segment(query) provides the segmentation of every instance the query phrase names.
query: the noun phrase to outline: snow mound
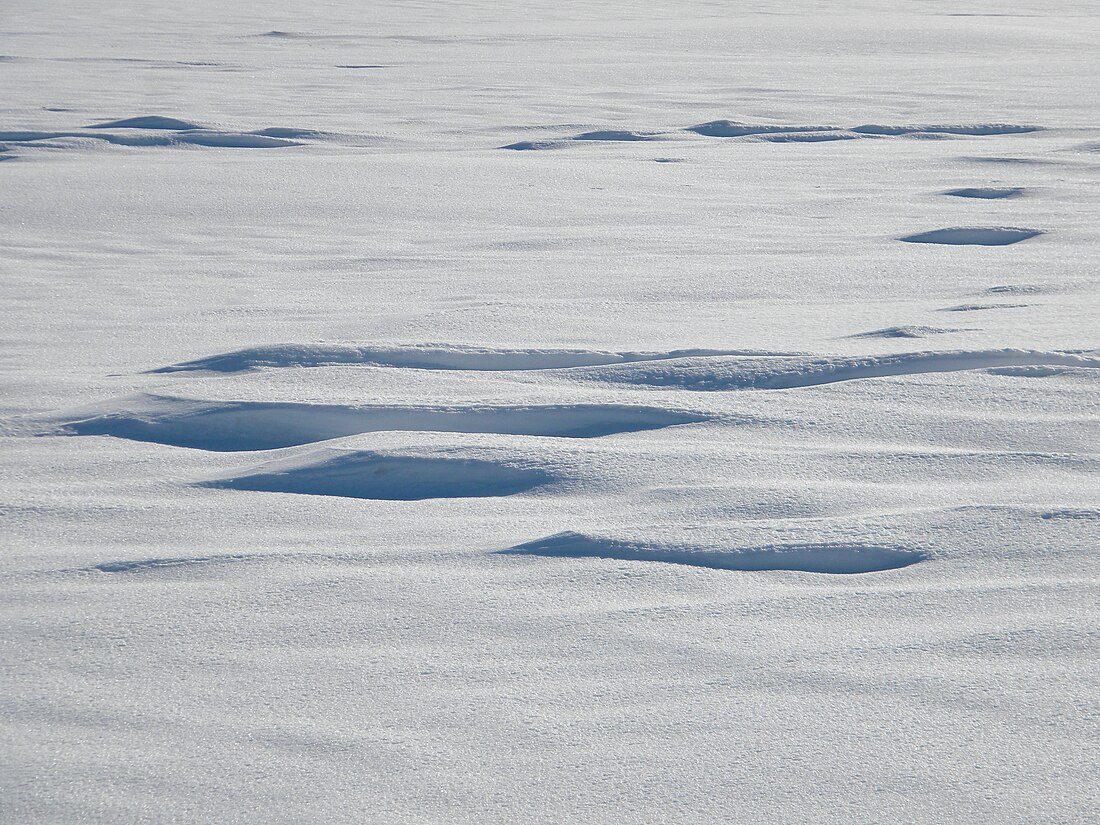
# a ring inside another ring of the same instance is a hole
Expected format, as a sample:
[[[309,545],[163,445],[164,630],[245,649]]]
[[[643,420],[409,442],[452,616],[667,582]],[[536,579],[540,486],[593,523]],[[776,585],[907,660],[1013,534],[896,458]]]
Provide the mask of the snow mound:
[[[927,559],[925,552],[898,547],[839,543],[803,544],[782,544],[742,548],[719,549],[707,547],[642,543],[593,536],[567,531],[516,546],[499,552],[505,554],[573,558],[596,558],[626,561],[649,561],[735,571],[793,571],[828,574],[853,574],[885,571],[908,566]]]
[[[1052,367],[1046,366],[1011,366],[1007,367],[992,368],[986,371],[990,374],[1009,377],[1019,377],[1036,378],[1051,377],[1063,374],[1066,372],[1065,368]]]
[[[902,325],[854,334],[850,338],[871,338],[892,339],[897,338],[916,339],[939,335],[964,331],[958,328],[945,328],[917,325]]]
[[[276,138],[292,139],[295,138],[310,138],[323,137],[325,133],[315,130],[291,127],[268,127],[263,129],[251,131],[247,134]]]
[[[984,291],[989,295],[1051,295],[1062,292],[1067,287],[1051,284],[1000,284],[996,286],[991,286]]]
[[[608,141],[612,142],[621,141],[649,141],[659,139],[659,135],[654,133],[620,130],[596,130],[575,135],[572,139],[579,141]]]
[[[275,148],[301,145],[295,141],[253,133],[234,133],[210,131],[206,132],[188,132],[177,134],[176,139],[179,143],[209,147],[230,148]]]
[[[686,349],[663,352],[613,352],[578,349],[500,349],[465,346],[428,344],[392,347],[373,346],[277,344],[244,349],[154,369],[154,373],[203,370],[222,372],[237,372],[264,367],[310,367],[344,365],[366,365],[420,369],[497,371],[553,369],[712,355],[757,355],[761,353],[736,350]]]
[[[1012,309],[1027,308],[1030,304],[1008,303],[1002,303],[998,304],[963,304],[940,309],[939,311],[950,312],[969,312]]]
[[[969,187],[949,190],[942,194],[946,195],[974,199],[1004,199],[1017,197],[1023,194],[1025,190],[1021,187]]]
[[[396,501],[410,501],[439,498],[496,497],[517,494],[561,480],[544,469],[483,459],[435,455],[412,455],[359,451],[342,452],[323,451],[288,461],[272,463],[259,472],[200,483],[202,487],[250,491],[275,492]]]
[[[750,136],[752,140],[774,143],[812,143],[849,140],[866,138],[870,136],[857,134],[849,131],[838,131],[806,132],[787,132],[763,134]]]
[[[700,391],[793,389],[853,380],[1004,367],[1042,366],[1058,366],[1100,369],[1100,358],[1057,352],[1006,349],[986,351],[921,352],[859,357],[689,358],[666,363],[614,366],[582,370],[572,374],[588,379],[604,382]]]
[[[540,140],[528,140],[516,142],[499,148],[518,151],[531,151],[546,150],[562,148],[568,145],[568,141],[560,139],[544,139]]]
[[[687,127],[685,131],[709,137],[739,137],[766,134],[838,131],[840,127],[826,126],[771,125],[750,124],[721,119]]]
[[[145,395],[140,395],[63,419],[53,431],[73,435],[101,435],[213,451],[244,451],[276,449],[375,431],[427,431],[591,438],[618,433],[642,431],[709,420],[708,416],[643,406],[593,404],[526,406],[433,407],[369,405],[358,406],[238,401],[218,402]]]
[[[298,142],[256,133],[240,133],[209,130],[175,131],[168,134],[117,134],[106,132],[56,131],[52,132],[32,131],[14,131],[0,132],[0,141],[19,142],[31,142],[75,138],[96,140],[115,145],[135,147],[162,147],[186,145],[227,148],[274,148],[300,145]]]
[[[1034,126],[997,123],[986,123],[982,124],[930,125],[893,125],[867,124],[853,127],[852,131],[865,134],[892,136],[932,134],[970,136],[988,136],[1018,134],[1040,131],[1042,127]]]
[[[91,124],[85,127],[91,129],[106,129],[110,128],[127,129],[166,130],[175,131],[200,130],[205,128],[198,124],[174,118],[161,116],[137,116],[124,119]]]
[[[1044,234],[1041,230],[1011,227],[950,227],[901,237],[899,240],[910,243],[961,245],[1001,246],[1013,244]]]
[[[112,561],[94,565],[89,569],[106,573],[125,573],[149,571],[156,571],[175,568],[190,568],[223,561],[235,561],[248,557],[242,556],[194,556],[196,557],[154,558]]]

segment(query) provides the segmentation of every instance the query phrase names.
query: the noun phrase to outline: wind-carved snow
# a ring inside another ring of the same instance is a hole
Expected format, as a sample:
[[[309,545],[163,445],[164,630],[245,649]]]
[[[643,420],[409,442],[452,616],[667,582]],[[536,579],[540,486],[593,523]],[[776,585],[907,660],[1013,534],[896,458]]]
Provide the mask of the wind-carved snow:
[[[737,548],[719,548],[676,544],[644,543],[567,531],[515,546],[499,552],[507,554],[565,558],[592,558],[685,565],[729,571],[793,571],[827,574],[854,574],[878,572],[903,568],[925,560],[928,556],[924,551],[895,547],[853,543],[796,543]]]
[[[1014,135],[1042,131],[1041,126],[995,123],[978,124],[918,125],[891,125],[867,124],[853,127],[852,131],[864,134],[891,136],[917,135],[926,134],[937,135],[982,136]]]
[[[892,339],[896,338],[911,339],[919,339],[933,336],[961,332],[965,330],[958,328],[945,328],[920,325],[900,325],[854,334],[848,337],[855,338],[873,338]]]
[[[765,134],[818,132],[839,131],[841,127],[831,126],[796,126],[757,124],[748,124],[724,119],[712,121],[685,128],[685,131],[709,137],[740,137]]]
[[[836,825],[1086,821],[1096,807],[1093,697],[1099,641],[1096,312],[1100,250],[1100,96],[1095,95],[1095,3],[1054,0],[974,18],[950,0],[720,4],[413,2],[146,5],[67,0],[16,0],[5,15],[0,155],[4,328],[0,444],[6,750],[0,784],[4,822],[148,821],[295,822],[801,822]],[[1004,247],[897,241],[941,229],[1045,231]]]
[[[610,404],[561,404],[557,405],[444,407],[381,405],[338,405],[241,401],[214,402],[159,396],[140,395],[58,418],[48,431],[80,435],[102,435],[214,451],[270,450],[364,433],[382,431],[418,431],[502,434],[586,438],[663,428],[709,420],[710,416],[651,407]]]
[[[808,143],[891,137],[973,137],[1020,134],[1039,131],[1042,127],[1008,124],[906,125],[884,125],[866,124],[848,128],[834,125],[795,125],[748,123],[726,119],[719,119],[682,128],[680,132],[712,138],[731,138],[778,143]],[[560,149],[578,141],[629,142],[673,139],[674,133],[667,132],[612,129],[598,129],[570,136],[523,140],[505,145],[499,148],[514,150],[537,150]]]
[[[1028,308],[1030,304],[1010,303],[980,304],[968,303],[942,308],[937,311],[950,312],[978,312]]]
[[[563,476],[547,468],[443,453],[433,454],[404,454],[363,451],[338,452],[327,450],[271,464],[254,472],[200,483],[202,487],[248,491],[288,493],[394,501],[410,501],[439,498],[500,497],[522,493],[563,480]]]
[[[208,130],[175,131],[160,127],[149,134],[119,134],[106,132],[60,131],[0,131],[0,141],[23,143],[75,138],[96,140],[121,146],[140,147],[166,147],[184,145],[229,148],[275,148],[297,146],[298,142],[253,132],[242,133]]]
[[[975,199],[1006,199],[1018,197],[1026,191],[1021,187],[965,187],[946,191],[942,194],[957,197]]]
[[[77,129],[48,131],[40,130],[12,130],[0,131],[0,141],[31,144],[47,141],[82,139],[98,141],[120,146],[144,147],[197,146],[219,148],[247,148],[262,149],[300,146],[303,140],[335,137],[319,130],[278,126],[246,131],[225,130],[167,116],[144,115],[117,120],[93,123]]]
[[[1014,227],[950,227],[904,236],[898,239],[909,243],[959,245],[1004,246],[1018,243],[1043,234],[1042,230]]]
[[[428,344],[398,347],[341,345],[274,344],[220,354],[159,368],[152,371],[160,373],[201,370],[220,372],[237,372],[259,368],[310,367],[342,365],[364,365],[437,370],[509,371],[518,370],[542,370],[714,355],[763,355],[747,350],[688,349],[659,352],[614,352],[579,349],[510,349],[449,345]]]
[[[191,130],[204,130],[204,126],[175,118],[162,116],[137,116],[124,119],[90,124],[84,127],[90,129],[134,129],[157,130],[186,131]]]
[[[592,368],[571,372],[572,376],[595,381],[700,391],[795,389],[845,381],[1002,367],[1059,366],[1092,369],[1100,368],[1100,358],[1069,353],[1006,349],[986,351],[921,352],[859,357],[835,356],[831,357],[717,358],[687,358],[664,363]]]

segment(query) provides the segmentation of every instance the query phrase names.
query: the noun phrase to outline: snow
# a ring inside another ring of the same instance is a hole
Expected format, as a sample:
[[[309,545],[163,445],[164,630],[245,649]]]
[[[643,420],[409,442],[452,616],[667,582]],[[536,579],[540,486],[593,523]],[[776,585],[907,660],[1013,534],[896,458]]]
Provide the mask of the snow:
[[[23,823],[112,822],[528,822],[1085,823],[1095,818],[1100,650],[1100,342],[1100,222],[1096,4],[857,0],[604,2],[234,4],[11,0],[0,35],[0,192],[2,620],[0,820]]]

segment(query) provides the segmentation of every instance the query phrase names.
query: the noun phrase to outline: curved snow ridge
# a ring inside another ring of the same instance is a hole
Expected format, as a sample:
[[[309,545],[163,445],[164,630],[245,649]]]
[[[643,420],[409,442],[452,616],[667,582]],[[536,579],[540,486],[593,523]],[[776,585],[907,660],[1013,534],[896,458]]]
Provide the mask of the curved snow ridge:
[[[361,365],[438,370],[506,371],[543,370],[716,355],[749,355],[764,356],[769,354],[754,351],[709,349],[687,349],[662,352],[614,352],[578,349],[505,349],[454,345],[428,344],[392,347],[377,346],[277,344],[244,349],[158,368],[150,372],[157,373],[204,370],[219,372],[237,372],[261,368],[314,367],[345,365]]]
[[[1043,230],[1015,227],[949,227],[900,237],[898,240],[910,243],[958,245],[1003,246],[1013,244],[1044,234]]]
[[[168,569],[188,568],[212,564],[241,561],[247,560],[252,557],[245,555],[224,555],[218,556],[172,557],[123,560],[105,562],[86,568],[86,572],[96,571],[107,573],[128,573],[132,572],[157,571]]]
[[[566,479],[548,468],[525,463],[468,457],[444,450],[429,454],[403,454],[386,452],[325,450],[285,461],[270,463],[257,472],[199,483],[200,487],[251,491],[288,493],[395,501],[410,501],[441,498],[502,497],[530,491]]]
[[[770,134],[811,133],[831,132],[842,131],[842,127],[832,126],[810,125],[784,125],[750,124],[724,119],[720,119],[688,127],[683,130],[708,137],[741,137]]]
[[[986,351],[921,352],[861,357],[843,357],[709,358],[688,358],[664,364],[648,364],[584,369],[570,374],[586,379],[605,382],[699,391],[794,389],[853,380],[1006,367],[1057,366],[1095,369],[1100,368],[1100,358],[1069,353],[1006,349]]]
[[[1008,377],[1041,378],[1053,377],[1058,375],[1062,375],[1066,372],[1065,368],[1045,366],[1011,366],[1003,367],[991,368],[987,370],[989,374]]]
[[[950,196],[974,199],[1005,199],[1018,197],[1024,193],[1025,189],[1021,187],[966,187],[946,191],[941,194]]]
[[[902,325],[853,334],[847,337],[854,338],[873,338],[892,339],[897,338],[916,339],[940,335],[968,331],[960,328],[943,328],[919,325]]]
[[[748,123],[726,119],[720,119],[685,127],[679,131],[712,138],[738,138],[779,143],[820,142],[869,138],[904,137],[988,136],[1019,134],[1040,131],[1042,127],[1026,125],[994,123],[933,125],[893,125],[865,124],[852,127],[829,125],[793,125]],[[575,141],[647,141],[672,139],[675,134],[667,132],[603,129],[581,133],[574,136],[520,141],[499,148],[515,150],[542,150],[562,148]]]
[[[75,435],[100,435],[210,451],[251,451],[276,449],[377,431],[421,431],[585,438],[656,429],[711,420],[712,416],[653,407],[609,404],[578,404],[450,407],[375,405],[339,405],[238,401],[203,401],[164,396],[139,395],[63,417],[48,433]]]
[[[807,132],[787,132],[751,135],[746,138],[747,141],[777,143],[813,143],[849,140],[864,139],[872,136],[860,134],[845,130],[837,130],[835,131]]]
[[[567,137],[528,140],[518,141],[498,148],[521,151],[544,150],[564,148],[574,142],[643,142],[667,139],[667,135],[657,132],[606,129],[590,131]]]
[[[1044,520],[1067,520],[1100,521],[1100,509],[1076,508],[1066,508],[1055,510],[1047,511],[1040,514],[1040,518]]]
[[[502,554],[566,558],[595,558],[615,560],[657,562],[734,571],[793,571],[826,574],[853,574],[878,572],[906,567],[929,558],[924,551],[905,548],[853,543],[822,543],[782,544],[737,548],[719,548],[700,546],[635,542],[567,531],[498,551]]]
[[[166,147],[184,145],[229,148],[275,148],[302,145],[298,142],[278,137],[273,137],[257,132],[240,133],[212,130],[172,131],[162,129],[151,134],[121,134],[105,132],[65,131],[48,132],[38,131],[12,131],[0,132],[0,141],[33,143],[38,141],[71,138],[94,139],[117,145],[135,147]]]
[[[981,123],[979,124],[917,125],[894,125],[866,124],[852,127],[851,131],[859,133],[886,136],[928,135],[989,136],[1019,134],[1041,131],[1043,127],[1028,125],[997,123]]]
[[[949,312],[975,312],[1027,308],[1031,304],[1013,303],[999,303],[997,304],[964,304],[941,308],[936,311]]]
[[[661,138],[661,133],[624,130],[595,130],[574,135],[571,139],[577,141],[629,142],[634,141],[646,141],[657,140]]]
[[[138,116],[117,120],[90,124],[84,127],[90,129],[133,129],[182,131],[191,130],[200,130],[205,129],[202,125],[170,117],[150,115],[152,116]]]

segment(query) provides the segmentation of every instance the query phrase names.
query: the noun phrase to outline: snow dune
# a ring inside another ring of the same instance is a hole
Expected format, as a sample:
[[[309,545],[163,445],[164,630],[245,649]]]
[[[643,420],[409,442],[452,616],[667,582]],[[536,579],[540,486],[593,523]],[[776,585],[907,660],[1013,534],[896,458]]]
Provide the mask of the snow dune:
[[[687,358],[668,363],[615,366],[573,371],[571,375],[597,381],[700,391],[793,389],[853,380],[1004,367],[1043,366],[1059,366],[1095,369],[1100,368],[1100,357],[1058,352],[1006,349],[985,351],[921,352],[859,357],[693,358]]]
[[[72,138],[100,140],[115,145],[135,147],[166,147],[176,145],[188,145],[230,148],[276,148],[300,145],[297,142],[254,132],[242,133],[210,130],[174,131],[162,127],[156,127],[153,134],[118,134],[106,132],[63,131],[10,131],[0,132],[0,141],[23,143]]]
[[[998,123],[978,124],[928,125],[891,125],[867,124],[853,127],[852,131],[864,134],[895,136],[928,134],[935,135],[990,136],[1020,134],[1040,131],[1042,127],[1035,126]]]
[[[1000,246],[1014,244],[1044,234],[1041,230],[1013,227],[951,227],[942,229],[933,230],[901,237],[899,240],[911,243],[962,245]]]
[[[739,137],[764,134],[837,131],[841,127],[829,126],[794,126],[749,124],[724,119],[711,121],[686,128],[685,130],[697,134],[710,137]]]
[[[848,337],[857,338],[878,338],[887,339],[900,338],[915,339],[964,331],[957,328],[942,328],[919,325],[900,325],[855,334]]]
[[[112,121],[90,124],[84,128],[95,129],[135,129],[180,131],[195,130],[201,130],[205,128],[201,125],[174,118],[154,115],[155,116],[138,116]]]
[[[540,370],[717,355],[764,355],[764,353],[741,350],[686,349],[663,352],[613,352],[578,349],[507,349],[429,344],[395,347],[372,346],[276,344],[245,349],[198,359],[156,369],[158,373],[199,370],[231,373],[264,367],[311,367],[341,365],[366,365],[423,369],[505,371],[513,370]]]
[[[214,451],[269,450],[375,431],[422,431],[502,434],[588,438],[660,428],[709,420],[707,416],[652,407],[608,404],[448,407],[376,405],[359,406],[239,401],[219,402],[146,395],[139,395],[62,419],[53,431],[77,435],[102,435]]]
[[[364,451],[336,452],[328,450],[273,464],[257,472],[200,483],[204,487],[250,491],[275,492],[397,501],[409,501],[440,498],[492,497],[514,495],[561,480],[558,476],[542,468],[491,460],[447,455],[410,455]]]
[[[956,197],[976,199],[1004,199],[1018,197],[1024,193],[1024,189],[1020,187],[967,187],[947,191],[942,194]]]
[[[777,142],[818,142],[876,137],[933,136],[987,136],[1019,134],[1038,131],[1041,127],[997,123],[942,125],[888,125],[866,124],[849,128],[837,126],[815,125],[755,124],[725,119],[719,119],[686,127],[680,131],[711,138],[746,138]],[[515,150],[540,150],[562,148],[576,141],[646,141],[673,138],[673,133],[612,129],[600,129],[565,137],[519,141],[499,148]]]
[[[522,544],[499,552],[507,554],[575,558],[592,558],[669,563],[732,571],[794,571],[830,574],[851,574],[877,572],[901,568],[926,560],[925,552],[899,547],[837,543],[805,544],[781,544],[753,547],[724,549],[655,543],[640,543],[567,531]]]

